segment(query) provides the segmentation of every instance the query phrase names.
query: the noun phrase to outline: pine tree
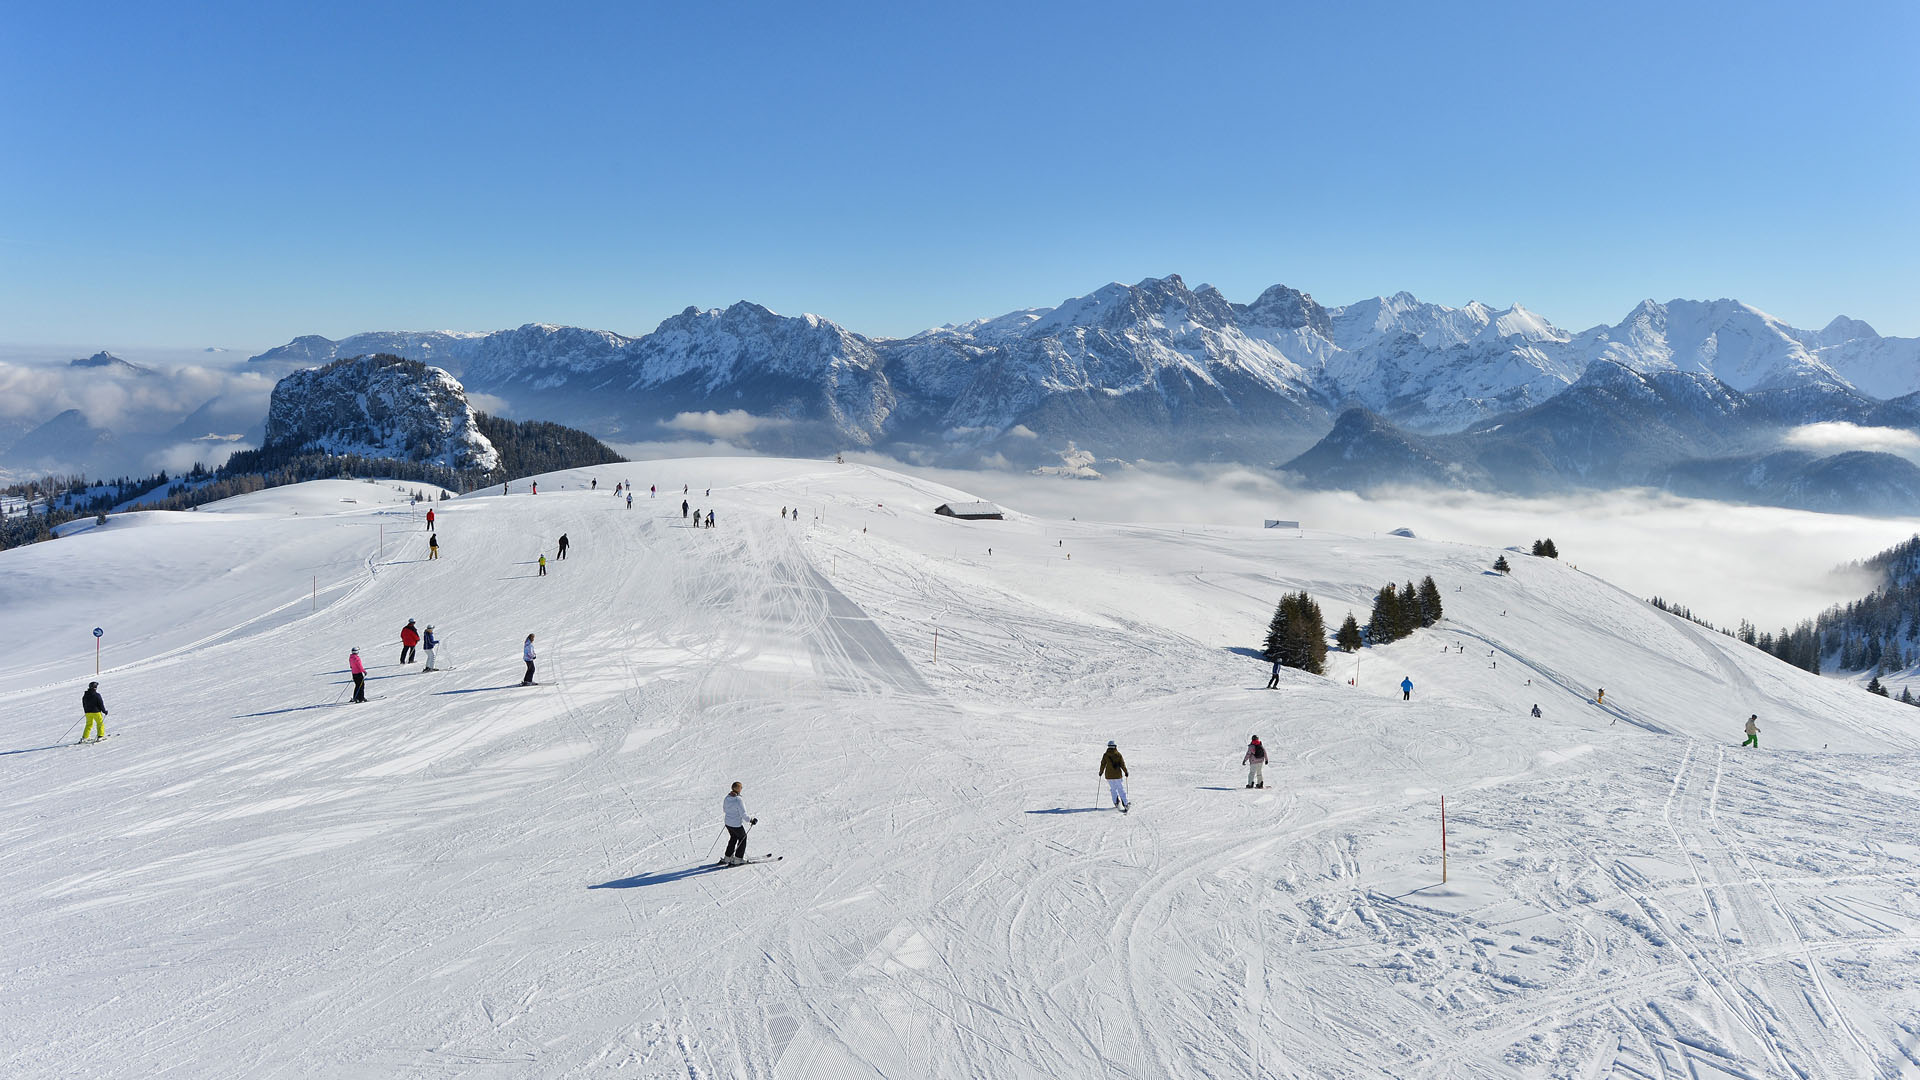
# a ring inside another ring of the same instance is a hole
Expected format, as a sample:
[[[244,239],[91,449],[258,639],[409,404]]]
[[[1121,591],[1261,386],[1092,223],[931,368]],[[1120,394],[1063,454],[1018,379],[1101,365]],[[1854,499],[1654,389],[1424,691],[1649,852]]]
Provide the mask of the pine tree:
[[[1510,572],[1510,565],[1502,553],[1496,560],[1492,567],[1496,571],[1504,574]]]
[[[1349,611],[1338,632],[1337,643],[1341,649],[1350,653],[1358,651],[1362,644],[1359,626],[1354,615]]]
[[[1541,550],[1539,553],[1548,558],[1558,559],[1558,553],[1557,548],[1552,538],[1546,538],[1541,544]]]
[[[1262,650],[1263,656],[1270,662],[1282,659],[1283,645],[1287,635],[1288,605],[1284,597],[1272,616]]]
[[[1540,557],[1544,555],[1544,545],[1542,540],[1536,539],[1533,543],[1531,549],[1531,554],[1536,557]]]
[[[1421,609],[1421,625],[1428,628],[1443,618],[1443,610],[1441,594],[1432,576],[1428,575],[1423,578],[1420,584],[1418,595]]]
[[[1305,591],[1292,596],[1284,647],[1283,663],[1287,666],[1298,668],[1314,674],[1323,674],[1327,646],[1323,615],[1319,606]]]
[[[1889,697],[1889,692],[1876,674],[1870,681],[1866,688],[1868,692],[1880,696],[1885,697]]]
[[[1920,703],[1916,701],[1911,692],[1911,688],[1903,687],[1902,693],[1898,699],[1902,702],[1911,705],[1915,705]]]
[[[1396,594],[1399,601],[1399,632],[1397,636],[1401,638],[1407,637],[1422,626],[1422,609],[1418,592],[1411,581],[1407,581]]]
[[[1398,610],[1399,604],[1395,585],[1388,584],[1377,593],[1370,616],[1368,627],[1368,635],[1372,644],[1377,645],[1389,643],[1397,639],[1399,620]]]

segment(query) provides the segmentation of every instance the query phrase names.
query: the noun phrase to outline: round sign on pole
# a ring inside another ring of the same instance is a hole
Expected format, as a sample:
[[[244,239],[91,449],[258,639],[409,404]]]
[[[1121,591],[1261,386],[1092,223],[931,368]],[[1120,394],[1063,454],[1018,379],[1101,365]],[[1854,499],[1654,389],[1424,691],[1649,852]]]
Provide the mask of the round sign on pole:
[[[99,638],[103,636],[104,632],[102,628],[98,627],[93,629],[93,636]]]

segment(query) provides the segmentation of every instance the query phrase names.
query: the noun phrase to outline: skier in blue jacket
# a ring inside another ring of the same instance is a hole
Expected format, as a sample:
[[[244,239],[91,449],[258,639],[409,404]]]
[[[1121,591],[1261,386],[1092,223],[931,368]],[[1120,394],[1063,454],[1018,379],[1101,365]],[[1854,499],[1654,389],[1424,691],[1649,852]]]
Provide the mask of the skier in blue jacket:
[[[1403,693],[1403,700],[1410,700],[1413,684],[1410,677],[1403,677],[1403,682],[1399,685]]]

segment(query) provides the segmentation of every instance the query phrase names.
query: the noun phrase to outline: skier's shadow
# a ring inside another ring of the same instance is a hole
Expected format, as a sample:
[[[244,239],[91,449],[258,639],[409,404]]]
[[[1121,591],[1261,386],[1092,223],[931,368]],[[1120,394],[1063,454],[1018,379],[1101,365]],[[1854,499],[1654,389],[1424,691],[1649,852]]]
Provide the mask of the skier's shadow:
[[[720,865],[704,864],[679,870],[640,875],[588,886],[589,889],[624,889],[645,887],[675,882],[728,868]]]
[[[64,746],[75,745],[70,743],[60,743],[41,747],[33,748],[29,748],[0,752],[0,756],[8,756],[54,749]]]
[[[1106,808],[1100,807],[1087,807],[1071,808],[1061,807],[1057,808],[1038,810],[1031,810],[1024,812],[1033,815],[1052,815],[1073,814],[1091,812],[1098,812]]]
[[[517,683],[515,684],[504,684],[497,686],[452,690],[437,692],[434,696],[460,695],[465,694],[503,690],[521,687],[526,684]]]

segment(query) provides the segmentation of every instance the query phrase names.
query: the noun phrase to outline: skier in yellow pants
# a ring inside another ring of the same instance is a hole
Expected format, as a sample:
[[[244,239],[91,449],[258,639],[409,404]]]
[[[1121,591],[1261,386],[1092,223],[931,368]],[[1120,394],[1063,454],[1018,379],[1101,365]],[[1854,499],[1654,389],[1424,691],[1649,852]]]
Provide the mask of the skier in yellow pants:
[[[104,719],[108,711],[98,690],[98,682],[90,682],[88,688],[83,694],[82,703],[86,718],[86,725],[83,729],[82,743],[91,737],[96,738],[105,738]]]

